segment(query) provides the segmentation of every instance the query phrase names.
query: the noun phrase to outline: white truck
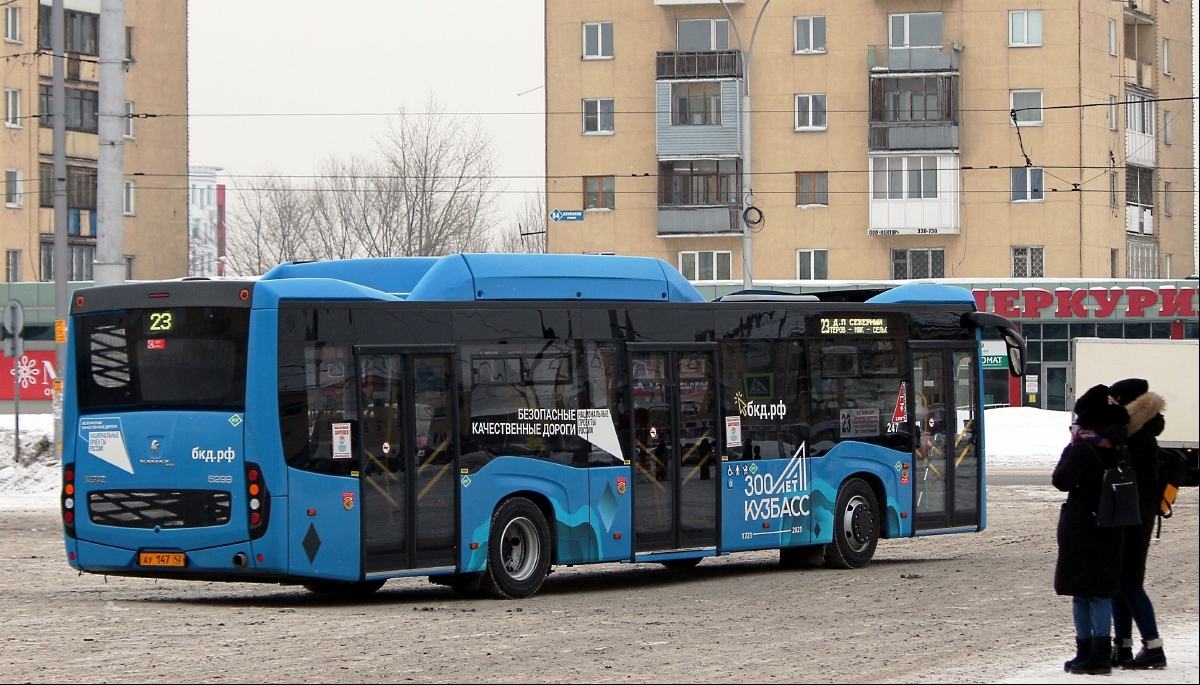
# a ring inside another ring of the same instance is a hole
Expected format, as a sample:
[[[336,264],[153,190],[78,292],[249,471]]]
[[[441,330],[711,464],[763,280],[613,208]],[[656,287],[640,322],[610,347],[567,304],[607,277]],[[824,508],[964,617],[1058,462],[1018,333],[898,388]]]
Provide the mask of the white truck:
[[[1110,384],[1125,378],[1142,378],[1147,380],[1151,389],[1166,399],[1166,427],[1158,441],[1161,448],[1176,450],[1184,456],[1189,468],[1188,485],[1197,485],[1197,461],[1200,441],[1200,340],[1075,338],[1073,342],[1074,386],[1078,394],[1097,384]]]

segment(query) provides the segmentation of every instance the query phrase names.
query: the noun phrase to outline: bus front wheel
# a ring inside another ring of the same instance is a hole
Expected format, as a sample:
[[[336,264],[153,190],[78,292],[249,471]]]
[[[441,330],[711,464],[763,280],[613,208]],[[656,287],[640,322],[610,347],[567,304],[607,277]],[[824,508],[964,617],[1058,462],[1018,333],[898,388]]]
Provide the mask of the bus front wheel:
[[[349,582],[327,581],[312,581],[304,584],[305,588],[311,592],[322,595],[348,599],[360,599],[372,595],[384,585],[385,580],[375,580],[373,581]]]
[[[482,580],[482,586],[490,596],[500,599],[522,599],[533,595],[539,589],[547,574],[550,561],[550,538],[548,526],[540,510],[528,499],[515,497],[502,503],[493,516],[489,539],[488,565]]]
[[[879,535],[879,507],[875,494],[868,484],[860,479],[855,478],[846,482],[839,491],[834,517],[834,541],[825,547],[825,562],[830,568],[849,569],[862,568],[870,562],[876,549]]]

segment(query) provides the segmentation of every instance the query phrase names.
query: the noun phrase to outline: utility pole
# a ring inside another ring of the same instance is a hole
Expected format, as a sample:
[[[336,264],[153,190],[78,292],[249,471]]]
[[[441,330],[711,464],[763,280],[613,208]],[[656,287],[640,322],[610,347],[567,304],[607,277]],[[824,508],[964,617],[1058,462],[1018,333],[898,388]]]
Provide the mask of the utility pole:
[[[741,210],[739,219],[742,226],[743,262],[743,288],[749,290],[753,288],[753,271],[752,267],[753,255],[753,224],[747,221],[747,216],[752,208],[752,179],[751,94],[751,60],[754,43],[761,20],[771,0],[765,0],[759,12],[753,27],[748,47],[743,41],[736,22],[725,0],[720,0],[722,6],[725,10],[738,42],[738,47],[741,54],[743,72],[742,119],[742,141],[743,161],[742,166],[743,186],[741,196]],[[760,219],[752,223],[760,223]]]
[[[99,138],[97,189],[98,231],[94,270],[94,281],[97,286],[121,284],[125,281],[125,263],[123,252],[124,178],[124,135],[127,115],[125,110],[124,85],[126,49],[125,16],[125,0],[101,0],[99,30],[100,75],[98,110],[99,116],[98,132]]]
[[[54,220],[54,235],[52,268],[55,285],[55,323],[56,377],[53,388],[53,397],[56,453],[60,459],[64,437],[62,420],[63,382],[66,366],[66,322],[68,314],[68,281],[70,274],[70,262],[67,240],[68,227],[67,196],[65,71],[65,14],[62,0],[52,0],[51,13],[52,88],[51,105],[53,157],[52,168],[52,201]]]

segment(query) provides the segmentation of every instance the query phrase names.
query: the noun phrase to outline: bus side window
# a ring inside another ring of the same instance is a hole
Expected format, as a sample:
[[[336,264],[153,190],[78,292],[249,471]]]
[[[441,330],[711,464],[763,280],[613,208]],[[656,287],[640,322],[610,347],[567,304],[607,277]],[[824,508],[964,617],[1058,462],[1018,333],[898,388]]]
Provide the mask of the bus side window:
[[[332,427],[334,423],[354,422],[357,418],[356,401],[357,385],[353,359],[348,347],[318,342],[281,345],[279,380],[280,404],[280,425],[285,457],[292,468],[334,475],[348,475],[357,463],[355,459],[332,459]]]
[[[726,430],[731,418],[741,427],[741,445],[726,446],[727,455],[730,461],[791,458],[805,441],[809,440],[808,366],[802,343],[796,340],[753,340],[723,342],[720,346],[722,397],[722,428]]]
[[[904,452],[911,451],[911,433],[906,423],[893,421],[907,373],[907,354],[903,340],[892,338],[860,338],[851,339],[818,339],[809,341],[809,354],[812,371],[812,403],[813,423],[810,455],[823,456],[841,441],[850,440],[875,444]]]

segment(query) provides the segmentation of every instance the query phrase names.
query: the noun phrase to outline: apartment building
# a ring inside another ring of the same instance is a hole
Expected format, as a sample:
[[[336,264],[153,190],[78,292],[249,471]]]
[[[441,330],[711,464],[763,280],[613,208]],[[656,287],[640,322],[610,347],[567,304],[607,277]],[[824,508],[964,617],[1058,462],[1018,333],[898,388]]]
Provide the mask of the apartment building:
[[[189,224],[188,249],[188,275],[210,277],[225,276],[225,185],[218,182],[218,175],[223,169],[219,167],[194,165],[189,167],[189,191],[188,202]]]
[[[188,200],[187,131],[186,31],[186,0],[126,0],[126,105],[123,243],[129,279],[177,278],[187,273]],[[52,148],[50,105],[53,61],[50,55],[50,0],[14,0],[3,4],[5,31],[2,47],[5,120],[0,145],[0,161],[5,173],[5,204],[0,210],[0,240],[6,255],[6,281],[53,281]],[[100,0],[65,0],[68,219],[71,281],[92,281],[97,231],[96,172],[98,148],[99,26]],[[146,118],[140,114],[176,115]]]
[[[1196,273],[1193,252],[1193,135],[1191,4],[1185,0],[1077,2],[1073,0],[773,0],[689,0],[546,0],[547,207],[564,212],[548,233],[548,251],[637,253],[666,259],[696,283],[743,279],[742,216],[753,223],[752,274],[755,279],[1040,278],[1177,278]]]

